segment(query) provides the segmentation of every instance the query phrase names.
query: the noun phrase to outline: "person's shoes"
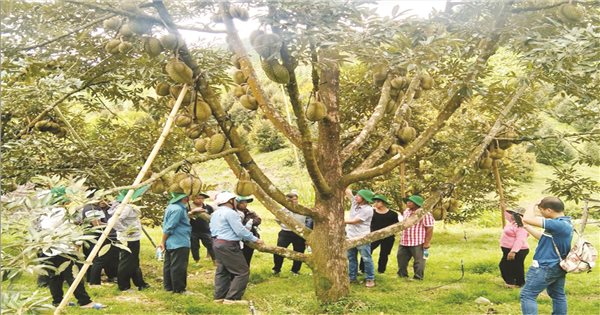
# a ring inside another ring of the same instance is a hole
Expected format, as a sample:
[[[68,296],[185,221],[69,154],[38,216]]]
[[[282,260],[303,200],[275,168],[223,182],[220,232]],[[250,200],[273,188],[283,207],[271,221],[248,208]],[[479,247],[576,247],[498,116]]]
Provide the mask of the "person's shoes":
[[[295,276],[299,276],[300,275],[299,272],[293,272],[292,270],[292,275]]]
[[[185,290],[183,291],[175,292],[173,293],[184,295],[195,295],[195,293]]]
[[[91,303],[81,306],[82,309],[94,309],[98,310],[100,309],[107,308],[105,307],[107,306],[100,303],[89,302]]]
[[[415,277],[411,278],[411,280],[419,281],[423,281],[423,278],[422,278]]]
[[[368,288],[371,288],[375,286],[375,281],[373,280],[366,280],[365,286]]]
[[[133,289],[129,288],[130,289],[122,290],[121,291],[121,292],[128,293],[134,293],[135,291]]]
[[[117,283],[118,279],[117,277],[111,277],[107,279],[107,282],[113,283]]]
[[[232,300],[224,299],[223,302],[224,305],[248,305],[248,301],[246,300]]]
[[[350,284],[360,284],[360,282],[356,279],[352,279],[348,282],[350,282]]]
[[[147,284],[141,285],[143,286],[138,287],[139,291],[145,290],[151,288],[151,286],[150,285],[146,283]]]
[[[216,299],[212,301],[214,302],[212,303],[223,304],[224,300],[225,299]]]
[[[279,275],[280,273],[280,271],[274,270],[272,272],[273,275]]]
[[[519,288],[521,288],[517,285],[511,284],[505,284],[505,287],[508,288],[512,289]]]

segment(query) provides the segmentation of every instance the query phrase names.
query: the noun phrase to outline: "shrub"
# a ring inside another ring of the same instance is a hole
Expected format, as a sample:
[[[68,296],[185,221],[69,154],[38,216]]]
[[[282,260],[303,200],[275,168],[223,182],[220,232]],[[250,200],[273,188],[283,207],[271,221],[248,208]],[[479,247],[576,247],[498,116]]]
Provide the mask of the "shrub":
[[[262,120],[258,120],[254,127],[250,135],[253,143],[260,152],[269,152],[277,150],[286,147],[286,139],[270,124]]]

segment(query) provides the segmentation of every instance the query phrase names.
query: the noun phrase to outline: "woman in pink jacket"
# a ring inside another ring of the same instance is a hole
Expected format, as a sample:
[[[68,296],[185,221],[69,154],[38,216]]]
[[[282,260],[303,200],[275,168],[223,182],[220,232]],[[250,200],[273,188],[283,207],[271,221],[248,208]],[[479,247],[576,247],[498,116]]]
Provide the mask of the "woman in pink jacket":
[[[513,218],[509,213],[505,212],[507,223],[504,229],[500,240],[500,244],[503,254],[502,258],[499,264],[502,277],[509,288],[517,288],[522,286],[525,284],[524,261],[529,252],[529,248],[527,240],[528,234],[526,230],[522,227],[518,227]],[[512,211],[522,214],[525,214],[525,208],[519,207]]]

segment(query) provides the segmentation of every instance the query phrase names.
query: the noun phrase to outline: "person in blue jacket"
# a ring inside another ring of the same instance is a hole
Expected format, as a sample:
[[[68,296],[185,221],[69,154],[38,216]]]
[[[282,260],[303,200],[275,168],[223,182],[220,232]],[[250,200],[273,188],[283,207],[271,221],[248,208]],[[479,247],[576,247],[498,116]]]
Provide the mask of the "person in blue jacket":
[[[159,247],[164,253],[163,278],[163,286],[165,290],[175,293],[183,293],[186,291],[187,279],[187,270],[190,248],[191,227],[187,211],[187,205],[189,198],[186,194],[180,193],[170,193],[171,198],[165,212],[162,228],[163,228],[163,234],[161,243]]]

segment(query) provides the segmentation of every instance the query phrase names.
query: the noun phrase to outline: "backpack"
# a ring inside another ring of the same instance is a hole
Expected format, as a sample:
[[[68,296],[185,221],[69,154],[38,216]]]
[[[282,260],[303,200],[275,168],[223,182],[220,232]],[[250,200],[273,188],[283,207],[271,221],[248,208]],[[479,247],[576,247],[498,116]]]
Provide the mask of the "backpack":
[[[598,253],[592,244],[586,240],[574,229],[573,231],[578,235],[578,239],[564,259],[561,259],[560,264],[561,268],[568,273],[576,273],[591,272],[591,270],[595,265]],[[561,257],[560,253],[553,239],[552,241],[557,254]]]

